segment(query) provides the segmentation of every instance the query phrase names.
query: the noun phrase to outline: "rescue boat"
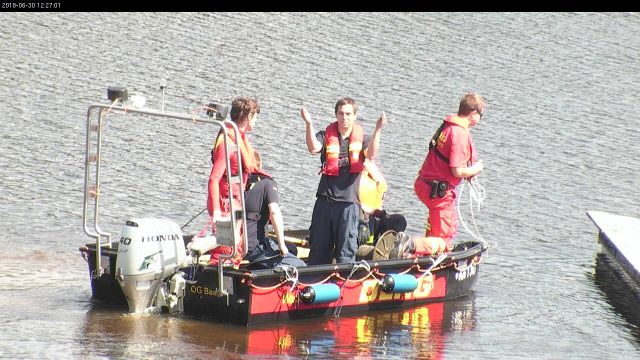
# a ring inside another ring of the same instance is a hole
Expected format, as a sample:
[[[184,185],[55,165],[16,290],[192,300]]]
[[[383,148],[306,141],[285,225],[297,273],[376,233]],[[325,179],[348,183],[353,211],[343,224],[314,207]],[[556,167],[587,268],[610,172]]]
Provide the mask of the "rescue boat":
[[[316,317],[336,316],[349,313],[413,307],[423,304],[443,302],[467,296],[478,279],[479,265],[489,245],[482,241],[469,241],[457,244],[448,252],[418,257],[404,257],[403,246],[406,237],[395,233],[380,239],[374,257],[357,259],[354,263],[316,265],[298,268],[287,266],[252,271],[247,264],[231,265],[223,259],[236,257],[239,242],[245,241],[230,230],[237,221],[245,219],[243,198],[241,209],[232,209],[229,224],[218,223],[216,235],[184,234],[176,221],[142,216],[126,219],[121,232],[115,239],[101,228],[99,215],[101,152],[103,129],[108,125],[104,116],[133,116],[137,114],[218,126],[222,130],[226,145],[241,158],[241,151],[226,139],[232,130],[237,139],[238,131],[234,123],[225,119],[227,110],[224,106],[209,103],[206,116],[165,111],[145,108],[139,97],[130,102],[126,88],[108,88],[108,96],[112,103],[91,105],[87,111],[83,221],[84,232],[95,240],[80,246],[81,255],[87,260],[93,299],[120,304],[133,313],[156,312],[170,312],[242,325]],[[304,260],[309,249],[305,246],[306,230],[286,231],[287,240],[298,245],[298,256]],[[231,246],[233,253],[219,256],[221,260],[215,265],[209,264],[208,251],[220,245]],[[227,177],[242,182],[241,173],[233,177],[227,165]]]

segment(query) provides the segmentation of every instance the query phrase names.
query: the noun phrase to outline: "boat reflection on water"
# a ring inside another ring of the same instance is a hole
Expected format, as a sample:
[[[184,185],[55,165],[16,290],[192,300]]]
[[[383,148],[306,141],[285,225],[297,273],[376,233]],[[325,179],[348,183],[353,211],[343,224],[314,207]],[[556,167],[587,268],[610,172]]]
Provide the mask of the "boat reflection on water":
[[[609,255],[606,248],[596,255],[594,279],[597,286],[603,291],[607,301],[610,303],[618,314],[622,315],[627,322],[632,325],[631,330],[635,338],[640,342],[640,305],[640,284],[635,283],[627,274],[622,266],[617,262],[613,256]]]
[[[420,307],[390,312],[376,312],[365,315],[333,318],[324,321],[306,322],[297,322],[275,327],[254,328],[248,331],[246,353],[251,354],[309,355],[326,354],[348,354],[352,356],[377,358],[389,353],[403,353],[409,358],[434,359],[442,358],[442,348],[447,333],[472,330],[475,326],[474,301],[469,297],[463,300],[452,301],[429,304]]]
[[[357,316],[344,316],[321,319],[308,319],[276,324],[265,324],[255,327],[243,327],[175,316],[139,315],[123,314],[120,309],[106,309],[97,304],[87,314],[81,343],[90,344],[90,349],[84,349],[94,355],[114,357],[135,357],[155,355],[206,358],[227,357],[232,354],[306,356],[335,356],[377,358],[389,353],[400,354],[408,358],[439,359],[443,357],[443,346],[447,334],[472,330],[476,325],[473,293],[468,297],[450,301],[430,304],[414,308],[389,312],[377,311]]]

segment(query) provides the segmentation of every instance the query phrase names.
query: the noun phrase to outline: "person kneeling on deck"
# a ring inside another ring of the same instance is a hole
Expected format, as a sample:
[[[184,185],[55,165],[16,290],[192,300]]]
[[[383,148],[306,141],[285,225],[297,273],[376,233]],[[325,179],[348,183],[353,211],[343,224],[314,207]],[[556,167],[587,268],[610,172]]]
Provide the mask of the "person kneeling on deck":
[[[364,163],[365,171],[362,173],[358,189],[358,195],[361,206],[361,215],[359,231],[359,245],[357,253],[357,257],[362,259],[381,260],[397,258],[411,258],[441,254],[448,250],[445,240],[438,237],[410,237],[403,233],[407,225],[405,217],[400,214],[388,214],[382,207],[387,189],[387,184],[383,176],[373,161],[366,159]]]
[[[382,207],[387,189],[387,184],[383,176],[373,161],[365,159],[364,164],[365,169],[361,176],[358,188],[358,197],[361,205],[360,220],[360,225],[358,231],[358,245],[357,258],[372,259],[374,248],[381,236],[392,229],[394,235],[406,229],[406,220],[402,214],[389,214],[386,210],[382,210]],[[392,250],[387,246],[381,246],[380,251],[386,252]],[[390,254],[378,254],[385,258]]]
[[[376,209],[370,214],[363,213],[358,234],[359,238],[357,254],[357,259],[373,259],[375,252],[381,257],[386,259],[393,255],[389,252],[402,240],[401,236],[407,225],[405,217],[400,214],[390,214],[385,210]],[[385,245],[379,244],[382,238],[387,239]],[[398,254],[395,256],[400,256],[403,254]],[[376,246],[379,249],[375,251]],[[391,237],[391,240],[386,238]]]
[[[305,267],[306,263],[297,257],[297,248],[292,244],[286,244],[284,238],[284,230],[283,219],[280,208],[277,184],[270,175],[264,172],[261,167],[260,155],[255,151],[256,162],[258,169],[253,173],[249,177],[245,191],[245,204],[246,208],[248,252],[244,259],[249,261],[249,269],[257,269],[272,268],[281,264],[297,267]],[[267,236],[266,226],[270,221],[276,236],[277,242]]]
[[[443,254],[451,250],[444,238],[428,236],[430,237],[416,237],[408,239],[407,240],[404,246],[403,253],[404,251],[403,257],[408,258],[415,258],[419,257]]]

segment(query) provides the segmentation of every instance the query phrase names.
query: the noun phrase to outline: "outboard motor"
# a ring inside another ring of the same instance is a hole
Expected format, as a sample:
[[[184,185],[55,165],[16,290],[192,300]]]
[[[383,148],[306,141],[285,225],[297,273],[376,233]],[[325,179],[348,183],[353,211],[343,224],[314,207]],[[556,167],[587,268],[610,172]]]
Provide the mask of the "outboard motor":
[[[126,297],[130,312],[137,313],[143,312],[154,305],[154,300],[171,307],[184,296],[184,281],[181,276],[175,276],[179,268],[188,266],[190,258],[187,257],[181,230],[177,224],[169,220],[148,218],[137,218],[128,220],[123,227],[118,247],[115,275]],[[183,294],[172,294],[168,292],[180,292]],[[157,293],[161,295],[156,299]]]

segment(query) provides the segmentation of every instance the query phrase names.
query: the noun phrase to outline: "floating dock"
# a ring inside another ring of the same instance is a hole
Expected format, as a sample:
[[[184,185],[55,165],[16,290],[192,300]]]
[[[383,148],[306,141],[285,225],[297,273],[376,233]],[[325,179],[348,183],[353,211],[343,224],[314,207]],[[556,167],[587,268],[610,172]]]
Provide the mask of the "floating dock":
[[[599,240],[603,245],[620,264],[631,278],[640,286],[640,219],[628,216],[617,215],[605,212],[597,211],[587,211],[587,214],[594,223],[599,228]]]

